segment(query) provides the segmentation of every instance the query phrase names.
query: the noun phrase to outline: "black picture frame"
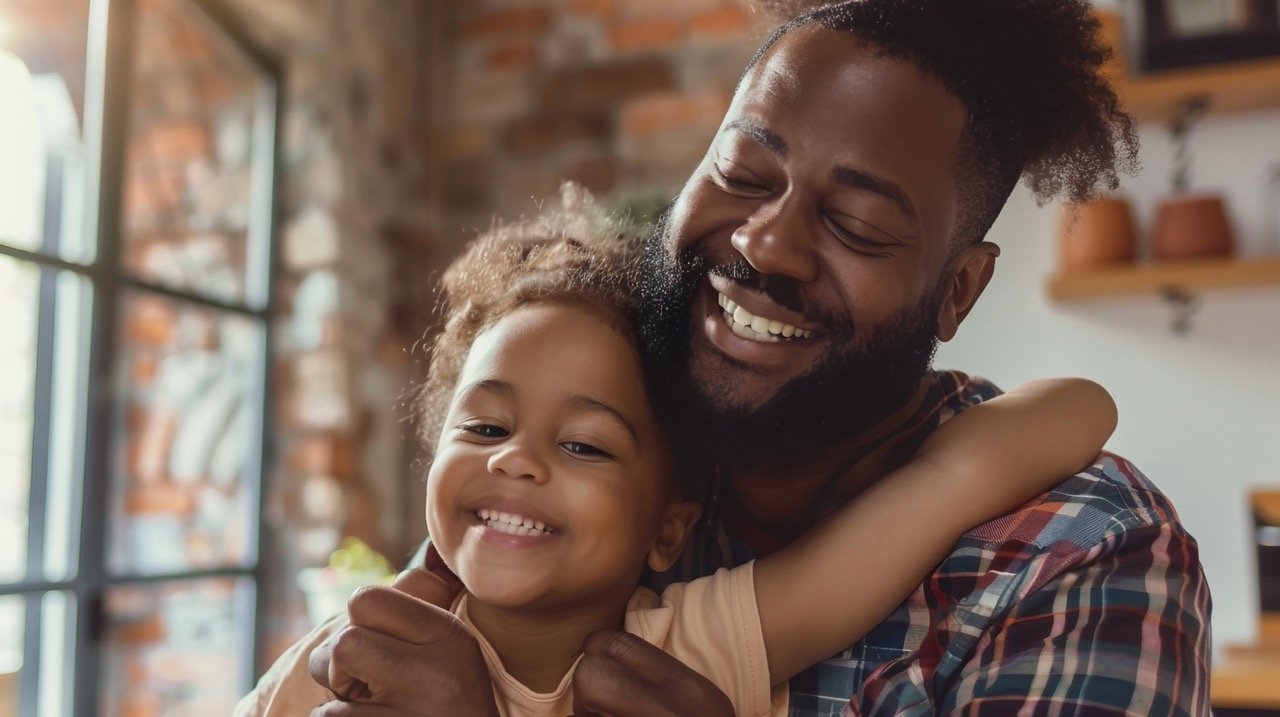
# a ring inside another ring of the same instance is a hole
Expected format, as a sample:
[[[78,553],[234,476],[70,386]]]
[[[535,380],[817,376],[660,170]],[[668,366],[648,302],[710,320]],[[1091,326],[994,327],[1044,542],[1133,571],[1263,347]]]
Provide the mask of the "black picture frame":
[[[1246,60],[1280,55],[1280,0],[1235,0],[1242,5],[1244,18],[1237,27],[1210,33],[1184,34],[1174,24],[1172,3],[1178,0],[1138,0],[1142,14],[1139,61],[1139,70],[1150,72],[1217,63]]]

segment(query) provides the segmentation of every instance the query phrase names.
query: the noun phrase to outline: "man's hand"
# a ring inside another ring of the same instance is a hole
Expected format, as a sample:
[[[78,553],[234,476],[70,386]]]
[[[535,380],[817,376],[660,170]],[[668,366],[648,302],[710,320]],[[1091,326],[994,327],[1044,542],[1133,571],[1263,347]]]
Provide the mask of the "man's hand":
[[[726,695],[707,679],[664,652],[634,635],[616,631],[602,631],[590,635],[584,645],[584,655],[578,665],[573,681],[575,717],[609,716],[614,717],[734,717],[733,707]]]
[[[347,604],[351,625],[311,653],[308,667],[312,678],[344,701],[321,706],[313,714],[328,717],[386,717],[405,715],[446,715],[496,717],[491,681],[477,642],[456,617],[447,611],[458,588],[457,584],[426,570],[416,569],[403,572],[393,587],[367,587],[357,592]]]

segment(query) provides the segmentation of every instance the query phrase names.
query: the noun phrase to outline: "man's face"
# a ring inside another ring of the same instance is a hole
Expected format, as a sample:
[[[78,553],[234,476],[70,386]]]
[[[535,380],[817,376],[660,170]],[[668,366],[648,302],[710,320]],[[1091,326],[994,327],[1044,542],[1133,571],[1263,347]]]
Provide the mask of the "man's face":
[[[689,379],[712,412],[728,415],[769,414],[773,426],[805,417],[807,406],[821,405],[851,419],[845,428],[858,431],[908,399],[932,356],[937,313],[946,286],[940,286],[958,213],[954,163],[966,118],[964,106],[936,80],[903,61],[881,57],[849,36],[812,25],[785,35],[745,78],[708,153],[677,199],[664,229],[667,260],[676,257],[693,279],[688,329]],[[807,396],[795,395],[787,411],[773,405],[803,387]],[[832,401],[863,403],[831,407]]]

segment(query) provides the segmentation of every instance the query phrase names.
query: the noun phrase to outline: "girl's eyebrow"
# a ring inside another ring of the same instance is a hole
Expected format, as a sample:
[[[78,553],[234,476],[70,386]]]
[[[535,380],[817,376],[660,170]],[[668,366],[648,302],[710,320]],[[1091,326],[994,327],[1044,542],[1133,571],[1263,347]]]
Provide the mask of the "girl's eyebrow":
[[[517,392],[515,386],[508,382],[496,379],[482,379],[466,387],[458,392],[459,399],[464,398],[470,394],[482,391],[496,393],[507,396],[514,396]]]
[[[606,413],[615,419],[630,435],[638,447],[639,444],[638,435],[632,422],[618,410],[606,403],[584,395],[572,395],[569,400],[571,406],[582,409]]]

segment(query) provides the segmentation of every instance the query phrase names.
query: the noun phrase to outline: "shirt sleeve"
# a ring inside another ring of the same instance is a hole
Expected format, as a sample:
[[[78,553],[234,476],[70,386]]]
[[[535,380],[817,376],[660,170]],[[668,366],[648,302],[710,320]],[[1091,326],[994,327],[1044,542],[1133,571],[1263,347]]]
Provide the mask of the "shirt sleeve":
[[[234,717],[292,717],[309,714],[313,708],[336,699],[335,695],[312,680],[308,671],[308,660],[311,652],[326,640],[346,627],[348,623],[347,613],[343,611],[310,632],[281,655],[249,694],[240,700],[233,713]]]
[[[659,646],[686,665],[708,678],[726,693],[740,716],[770,715],[774,708],[763,635],[755,595],[753,571],[754,561],[731,570],[722,568],[713,574],[690,582],[673,584],[662,593],[662,605],[672,609],[670,628]],[[786,695],[785,685],[781,690],[782,700]]]
[[[941,715],[987,716],[1017,714],[1070,714],[1079,717],[1130,715],[1209,715],[1210,597],[1194,539],[1174,522],[1117,533],[1091,549],[1080,564],[1066,570],[1020,601],[979,642],[971,660],[960,670],[951,686],[937,696],[936,712]],[[868,714],[884,715],[896,712],[868,710]]]

